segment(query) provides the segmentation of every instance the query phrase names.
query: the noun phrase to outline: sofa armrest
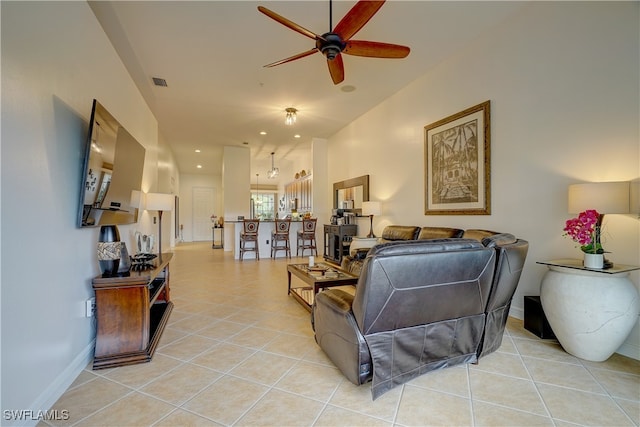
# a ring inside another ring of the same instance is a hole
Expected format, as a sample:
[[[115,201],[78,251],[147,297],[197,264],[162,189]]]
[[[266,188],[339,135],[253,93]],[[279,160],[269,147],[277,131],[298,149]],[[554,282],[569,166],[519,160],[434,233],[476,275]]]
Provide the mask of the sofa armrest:
[[[358,250],[354,256],[347,255],[342,258],[341,265],[341,269],[357,276],[359,276],[362,269],[363,263],[365,258],[369,251],[369,249],[361,249],[363,250]]]
[[[351,309],[353,295],[338,289],[328,289],[317,294],[313,305],[312,318],[316,341],[325,353],[351,382],[357,385],[363,384],[371,379],[372,373],[371,359],[368,347],[359,329]]]

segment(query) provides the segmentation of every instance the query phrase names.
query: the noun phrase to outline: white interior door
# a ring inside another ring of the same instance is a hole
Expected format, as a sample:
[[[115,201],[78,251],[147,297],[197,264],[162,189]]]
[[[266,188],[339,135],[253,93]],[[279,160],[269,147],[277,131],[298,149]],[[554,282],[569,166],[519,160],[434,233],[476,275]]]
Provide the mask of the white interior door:
[[[210,218],[214,211],[215,189],[207,187],[194,187],[192,195],[193,229],[193,241],[201,241],[212,240],[211,231],[212,223]]]

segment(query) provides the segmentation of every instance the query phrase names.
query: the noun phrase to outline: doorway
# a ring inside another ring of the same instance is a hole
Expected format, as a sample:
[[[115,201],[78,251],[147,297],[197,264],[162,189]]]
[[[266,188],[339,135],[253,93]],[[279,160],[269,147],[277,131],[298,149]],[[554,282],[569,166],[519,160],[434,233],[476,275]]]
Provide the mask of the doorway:
[[[214,212],[215,200],[215,188],[203,187],[194,187],[192,190],[193,233],[193,241],[205,241],[211,239],[211,226],[212,228],[211,216]]]

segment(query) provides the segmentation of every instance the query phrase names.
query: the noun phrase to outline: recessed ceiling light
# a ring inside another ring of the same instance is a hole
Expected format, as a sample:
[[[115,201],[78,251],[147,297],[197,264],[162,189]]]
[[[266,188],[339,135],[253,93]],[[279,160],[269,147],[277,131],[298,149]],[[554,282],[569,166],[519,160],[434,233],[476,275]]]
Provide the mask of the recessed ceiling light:
[[[195,151],[196,153],[200,153],[202,151],[200,149],[196,149]]]
[[[352,92],[356,90],[356,87],[352,85],[346,85],[341,87],[341,91],[348,93],[348,92]]]
[[[268,133],[266,131],[262,131],[261,130],[260,135],[265,135]]]
[[[302,137],[298,134],[294,135],[294,138],[298,138]]]
[[[197,168],[200,169],[202,168],[202,165],[197,165]]]

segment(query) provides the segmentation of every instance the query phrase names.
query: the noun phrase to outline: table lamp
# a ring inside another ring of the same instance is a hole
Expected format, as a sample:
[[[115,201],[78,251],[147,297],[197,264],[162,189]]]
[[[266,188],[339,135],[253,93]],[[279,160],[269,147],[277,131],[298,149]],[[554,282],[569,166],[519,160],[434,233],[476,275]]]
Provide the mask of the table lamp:
[[[374,238],[376,237],[373,232],[373,226],[372,228],[373,219],[373,215],[381,215],[381,203],[374,201],[364,201],[362,204],[362,216],[370,216],[370,229],[369,234],[365,237],[370,238]]]
[[[158,225],[159,230],[158,237],[158,254],[160,262],[162,262],[162,251],[161,247],[162,243],[162,217],[163,211],[171,211],[174,203],[174,197],[172,194],[158,193],[148,193],[146,196],[146,210],[151,211],[158,211],[159,220]]]

